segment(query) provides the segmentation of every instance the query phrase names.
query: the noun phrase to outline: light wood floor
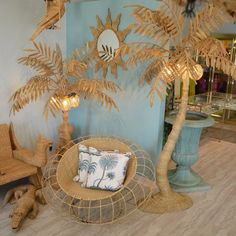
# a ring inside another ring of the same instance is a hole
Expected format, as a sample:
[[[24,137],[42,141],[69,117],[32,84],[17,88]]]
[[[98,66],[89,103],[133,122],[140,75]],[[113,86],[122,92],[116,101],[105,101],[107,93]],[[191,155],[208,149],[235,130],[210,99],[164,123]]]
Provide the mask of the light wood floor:
[[[75,236],[79,235],[88,236],[106,236],[110,235],[117,236],[206,236],[236,236],[236,148],[236,144],[223,141],[211,140],[205,141],[201,143],[200,156],[200,160],[194,168],[201,176],[211,184],[212,190],[206,193],[197,193],[191,194],[194,201],[194,206],[188,210],[171,214],[157,215],[145,214],[138,211],[129,217],[113,225],[99,226],[88,226],[69,222],[57,216],[47,207],[41,207],[37,219],[32,221],[28,219],[24,222],[22,229],[16,234],[22,236]],[[16,235],[10,229],[9,220],[8,216],[11,208],[7,206],[0,213],[0,236],[7,236]]]

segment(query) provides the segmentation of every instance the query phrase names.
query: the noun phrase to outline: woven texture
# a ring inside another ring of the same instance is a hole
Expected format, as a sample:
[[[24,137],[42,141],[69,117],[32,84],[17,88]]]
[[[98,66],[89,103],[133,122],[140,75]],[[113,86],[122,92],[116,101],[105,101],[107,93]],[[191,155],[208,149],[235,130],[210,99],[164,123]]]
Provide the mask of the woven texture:
[[[7,124],[3,124],[1,125],[0,126],[0,185],[6,184],[19,179],[33,175],[37,173],[37,167],[27,164],[19,160],[16,160],[13,156],[12,145],[10,135],[10,130],[8,125]]]
[[[103,137],[86,137],[74,141],[75,145],[68,144],[69,149],[61,156],[57,154],[55,156],[51,157],[44,171],[44,184],[45,188],[43,190],[44,196],[48,203],[56,210],[64,216],[69,216],[73,220],[84,223],[99,224],[111,223],[123,217],[128,215],[138,208],[142,203],[150,197],[154,186],[155,178],[154,168],[149,156],[136,145],[126,140],[107,136]],[[78,160],[78,145],[79,143],[97,148],[98,149],[111,151],[116,149],[122,152],[131,152],[132,155],[128,165],[127,174],[124,182],[124,186],[119,190],[115,192],[82,188],[79,183],[73,182],[73,177],[77,174]]]
[[[9,128],[8,125],[4,124],[2,125],[0,125],[0,159],[7,158],[12,158],[12,150],[10,138],[9,132]]]

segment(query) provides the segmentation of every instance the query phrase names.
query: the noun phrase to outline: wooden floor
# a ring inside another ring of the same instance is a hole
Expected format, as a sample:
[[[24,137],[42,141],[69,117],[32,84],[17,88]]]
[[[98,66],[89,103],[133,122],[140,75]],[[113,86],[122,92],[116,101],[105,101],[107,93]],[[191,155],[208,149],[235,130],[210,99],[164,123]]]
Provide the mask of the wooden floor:
[[[188,210],[171,214],[157,215],[145,214],[138,211],[127,218],[113,225],[97,226],[88,226],[69,222],[55,215],[47,206],[40,208],[40,213],[36,219],[32,221],[27,219],[22,228],[17,235],[22,236],[75,236],[79,235],[88,236],[106,236],[110,235],[117,236],[236,236],[236,144],[223,141],[204,139],[201,144],[200,155],[200,160],[194,168],[201,176],[211,184],[212,190],[206,193],[197,193],[191,194],[194,201],[194,206]],[[7,236],[16,235],[15,233],[10,230],[9,220],[8,216],[11,208],[7,206],[0,213],[0,236]]]

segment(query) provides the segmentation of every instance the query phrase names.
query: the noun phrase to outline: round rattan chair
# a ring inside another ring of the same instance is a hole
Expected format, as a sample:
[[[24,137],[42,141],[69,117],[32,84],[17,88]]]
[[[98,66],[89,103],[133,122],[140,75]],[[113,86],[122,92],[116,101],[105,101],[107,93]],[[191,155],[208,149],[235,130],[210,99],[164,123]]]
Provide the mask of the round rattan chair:
[[[147,153],[143,151],[136,145],[126,140],[110,136],[105,136],[93,137],[89,136],[78,139],[66,145],[64,154],[55,154],[48,162],[44,170],[44,174],[43,193],[46,200],[57,212],[64,216],[68,216],[80,223],[100,224],[111,223],[131,213],[135,210],[146,200],[151,196],[153,188],[155,187],[155,176],[154,167]],[[77,174],[78,164],[78,143],[88,146],[92,146],[100,150],[108,150],[106,151],[118,150],[121,152],[131,152],[132,154],[129,162],[126,176],[123,187],[119,190],[115,192],[110,191],[90,189],[81,187],[79,183],[73,181],[73,177]]]

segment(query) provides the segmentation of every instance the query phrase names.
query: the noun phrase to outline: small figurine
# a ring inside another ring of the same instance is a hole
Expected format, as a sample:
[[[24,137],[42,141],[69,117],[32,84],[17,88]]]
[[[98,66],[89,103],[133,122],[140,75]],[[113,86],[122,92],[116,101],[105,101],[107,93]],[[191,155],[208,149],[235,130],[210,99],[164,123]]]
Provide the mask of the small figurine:
[[[54,25],[63,17],[63,16],[65,12],[65,3],[66,3],[71,0],[46,0],[47,6],[47,12],[45,16],[41,22],[39,22],[36,30],[33,34],[31,38],[32,41],[36,40],[35,39],[43,30],[48,29],[55,29],[58,27]]]
[[[1,206],[1,208],[3,207],[15,197],[16,203],[16,204],[10,215],[11,219],[11,225],[12,229],[18,231],[22,225],[23,221],[27,216],[31,219],[37,218],[36,217],[38,213],[38,206],[36,202],[36,198],[41,204],[46,204],[42,194],[41,189],[37,189],[34,185],[29,184],[29,185],[20,186],[8,191]]]

